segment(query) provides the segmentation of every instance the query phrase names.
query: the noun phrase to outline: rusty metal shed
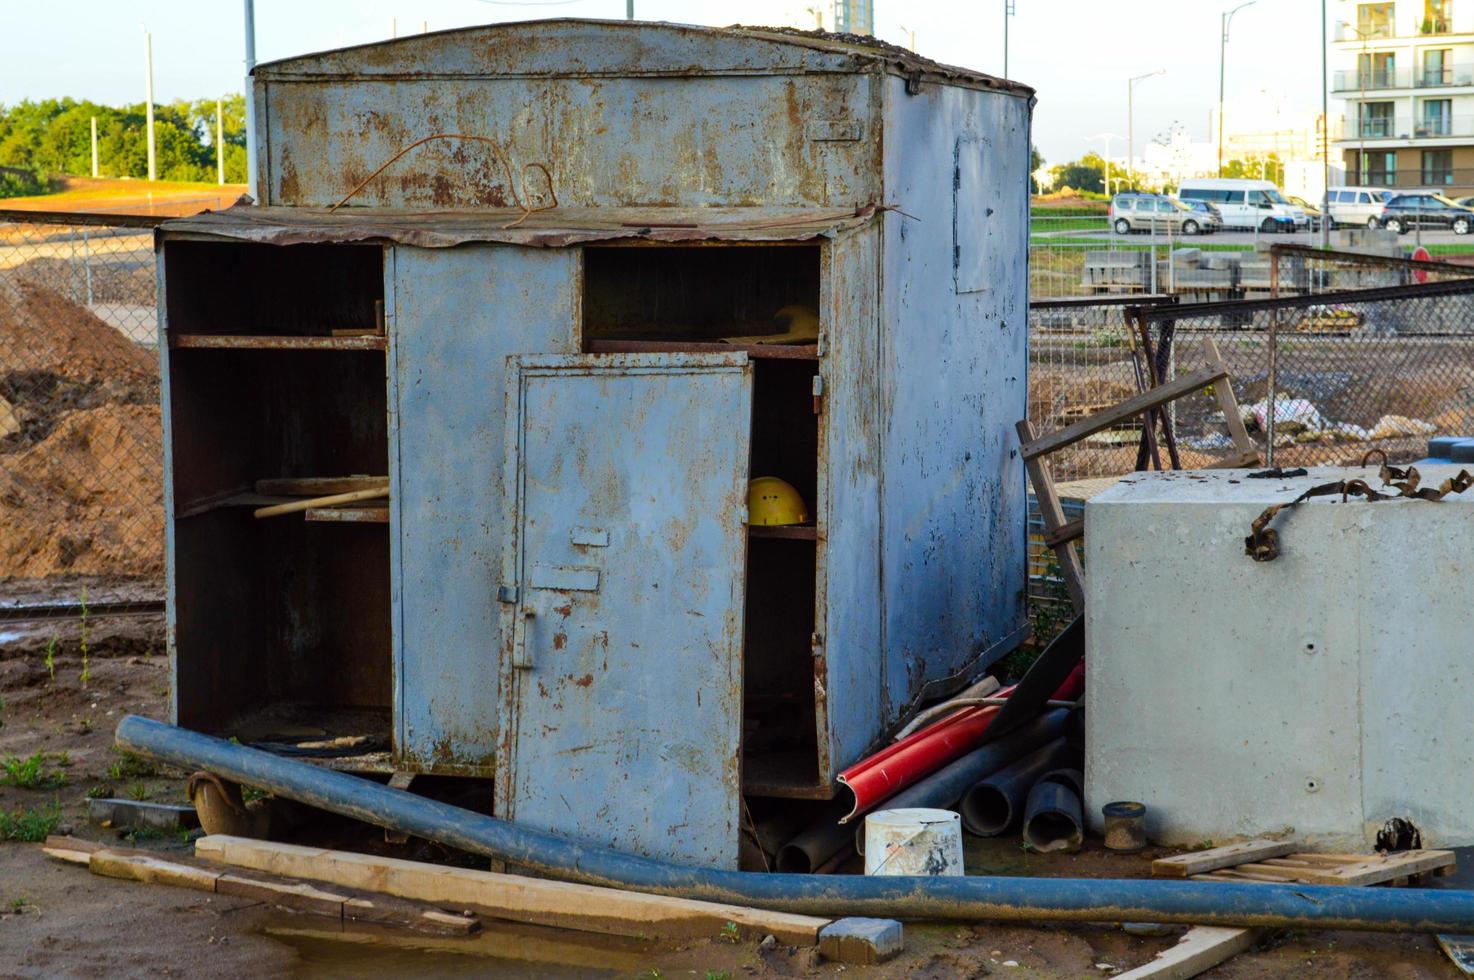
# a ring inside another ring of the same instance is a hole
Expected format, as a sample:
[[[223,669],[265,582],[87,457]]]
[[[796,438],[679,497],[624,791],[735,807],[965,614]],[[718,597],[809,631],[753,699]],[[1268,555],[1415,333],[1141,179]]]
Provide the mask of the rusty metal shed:
[[[541,21],[444,32],[277,62],[255,71],[260,205],[170,222],[160,232],[168,522],[169,632],[176,722],[374,771],[494,777],[497,814],[601,843],[711,866],[735,866],[742,800],[830,798],[838,771],[871,749],[920,702],[967,683],[1024,637],[1025,478],[1008,432],[1025,411],[1027,172],[1032,92],[1021,85],[933,63],[880,43],[795,32],[592,21]],[[388,473],[390,501],[262,521],[251,513],[287,480]],[[805,497],[810,521],[798,526],[746,526],[747,481],[780,475]],[[818,314],[819,336],[772,344],[776,312],[798,305]]]

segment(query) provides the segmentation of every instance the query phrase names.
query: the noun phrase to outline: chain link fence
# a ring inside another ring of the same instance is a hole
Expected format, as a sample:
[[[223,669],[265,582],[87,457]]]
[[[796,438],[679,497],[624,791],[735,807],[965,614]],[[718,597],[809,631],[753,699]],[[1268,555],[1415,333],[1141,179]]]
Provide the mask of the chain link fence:
[[[1370,450],[1382,450],[1394,464],[1426,457],[1429,437],[1474,434],[1474,278],[1248,301],[1143,310],[1141,316],[1174,377],[1206,365],[1209,343],[1216,346],[1225,364],[1249,432],[1268,465],[1299,466],[1357,465]],[[1220,411],[1206,392],[1172,403],[1168,433],[1185,469],[1210,465],[1234,453]]]
[[[28,608],[83,603],[101,607],[156,607],[163,590],[162,438],[160,418],[153,230],[162,217],[0,211],[0,613],[13,614]]]

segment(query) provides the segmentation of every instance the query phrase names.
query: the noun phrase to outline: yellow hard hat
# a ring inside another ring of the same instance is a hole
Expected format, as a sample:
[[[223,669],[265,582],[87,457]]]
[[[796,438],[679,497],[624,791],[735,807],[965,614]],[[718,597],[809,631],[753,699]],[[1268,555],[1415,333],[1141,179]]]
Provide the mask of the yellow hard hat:
[[[807,510],[802,497],[792,485],[779,478],[766,476],[752,479],[749,484],[748,501],[748,523],[754,525],[788,525],[803,524],[808,521]]]

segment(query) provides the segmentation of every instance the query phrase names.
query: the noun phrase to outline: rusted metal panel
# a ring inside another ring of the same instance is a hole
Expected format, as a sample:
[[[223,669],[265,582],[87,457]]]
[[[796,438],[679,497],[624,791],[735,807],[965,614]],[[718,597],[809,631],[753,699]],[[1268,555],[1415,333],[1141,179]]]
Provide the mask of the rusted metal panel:
[[[880,228],[875,228],[840,239],[830,248],[825,278],[827,355],[821,367],[829,395],[825,400],[819,498],[826,503],[822,518],[826,541],[820,553],[819,622],[822,642],[816,650],[816,701],[820,706],[821,779],[831,785],[837,772],[857,760],[879,734],[885,713],[884,678],[879,666],[882,638],[881,508],[883,415],[881,399]],[[887,220],[905,220],[893,214]]]
[[[1025,633],[1025,475],[1011,434],[1014,421],[1026,416],[1027,242],[1030,106],[1022,100],[947,86],[924,86],[912,96],[900,80],[886,79],[886,199],[917,220],[890,213],[885,220],[881,305],[884,400],[882,536],[886,715],[893,722],[921,699],[960,684],[1020,641]],[[979,291],[958,291],[952,226],[959,219],[976,224]],[[982,156],[965,168],[977,176],[971,199],[953,196],[959,153]]]
[[[514,504],[504,574],[504,628],[512,641],[504,674],[507,696],[496,796],[498,814],[524,825],[627,851],[710,867],[736,867],[738,841],[745,524],[753,368],[744,353],[541,356],[514,358],[509,372],[506,487]],[[607,547],[574,543],[588,527],[607,532]]]
[[[806,122],[818,118],[871,131],[871,99],[865,75],[712,77],[688,81],[659,78],[527,78],[270,82],[265,148],[271,182],[261,188],[264,204],[329,207],[409,144],[435,134],[454,133],[493,138],[499,149],[478,141],[440,139],[418,147],[363,188],[353,201],[360,207],[457,209],[514,207],[520,199],[550,204],[546,176],[529,165],[546,167],[557,203],[566,207],[853,206],[876,201],[880,178],[873,164],[874,140],[818,141],[807,138]]]
[[[446,251],[395,247],[386,290],[391,341],[391,497],[394,577],[396,746],[401,767],[429,771],[490,774],[501,694],[499,689],[500,625],[497,603],[505,513],[501,490],[504,417],[503,375],[507,356],[532,351],[573,352],[577,319],[577,251],[470,246]]]
[[[382,241],[436,249],[470,243],[499,243],[549,247],[617,241],[683,243],[799,242],[841,234],[872,222],[879,208],[868,204],[857,207],[835,208],[560,208],[526,214],[512,207],[450,212],[348,207],[332,212],[324,208],[270,207],[241,207],[176,219],[168,224],[170,239],[195,236],[281,245],[326,242]]]
[[[561,19],[496,24],[448,31],[294,57],[256,66],[255,77],[265,80],[359,77],[402,78],[617,76],[692,76],[765,73],[787,74],[880,71],[922,81],[944,81],[1033,96],[1030,87],[973,70],[941,64],[875,38],[779,28],[714,28],[679,24],[583,19]]]

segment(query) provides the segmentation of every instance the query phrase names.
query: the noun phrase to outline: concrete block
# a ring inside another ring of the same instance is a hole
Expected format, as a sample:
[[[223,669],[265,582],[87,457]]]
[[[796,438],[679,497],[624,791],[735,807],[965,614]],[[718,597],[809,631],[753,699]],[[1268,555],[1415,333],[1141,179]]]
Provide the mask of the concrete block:
[[[873,918],[851,917],[837,920],[819,931],[819,950],[824,958],[842,963],[865,964],[880,963],[897,955],[903,949],[903,927],[899,921]]]
[[[1194,266],[1200,262],[1203,254],[1201,249],[1188,247],[1175,249],[1171,255],[1171,259],[1174,264],[1181,266]]]
[[[198,818],[194,807],[163,804],[121,799],[102,798],[88,800],[89,819],[94,823],[119,829],[133,829],[148,828],[168,832],[192,829],[199,826]]]
[[[1425,848],[1474,845],[1474,812],[1464,791],[1474,767],[1474,712],[1470,712],[1468,638],[1474,634],[1474,580],[1464,572],[1474,551],[1474,491],[1439,501],[1315,498],[1275,518],[1282,553],[1271,562],[1254,562],[1244,552],[1251,523],[1267,506],[1288,502],[1312,486],[1353,477],[1380,486],[1375,468],[1317,468],[1300,478],[1248,479],[1244,471],[1135,473],[1086,503],[1087,686],[1093,707],[1086,717],[1087,812],[1098,829],[1102,803],[1125,799],[1148,804],[1150,840],[1175,846],[1267,835],[1289,828],[1311,849],[1369,849],[1386,819],[1401,815],[1420,827]],[[1461,469],[1458,464],[1421,467],[1423,486],[1435,487]]]

